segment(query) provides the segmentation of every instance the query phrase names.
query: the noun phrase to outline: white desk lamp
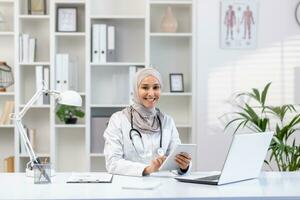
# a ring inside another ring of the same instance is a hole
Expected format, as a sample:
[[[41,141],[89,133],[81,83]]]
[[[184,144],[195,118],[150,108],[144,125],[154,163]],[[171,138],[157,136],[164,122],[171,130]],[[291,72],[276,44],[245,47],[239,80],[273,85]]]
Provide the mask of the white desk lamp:
[[[32,168],[34,164],[41,164],[40,160],[39,159],[35,154],[31,144],[27,136],[26,131],[22,123],[22,119],[26,113],[35,103],[43,94],[50,95],[54,96],[58,104],[62,104],[72,106],[81,107],[82,105],[82,101],[81,97],[77,92],[73,91],[66,91],[62,92],[54,90],[50,90],[46,89],[45,84],[42,89],[36,92],[33,96],[23,108],[19,113],[12,113],[10,118],[14,121],[17,127],[19,133],[25,145],[26,151],[28,152],[30,159],[29,163],[28,163]],[[50,182],[50,179],[43,169],[40,169],[44,177]]]

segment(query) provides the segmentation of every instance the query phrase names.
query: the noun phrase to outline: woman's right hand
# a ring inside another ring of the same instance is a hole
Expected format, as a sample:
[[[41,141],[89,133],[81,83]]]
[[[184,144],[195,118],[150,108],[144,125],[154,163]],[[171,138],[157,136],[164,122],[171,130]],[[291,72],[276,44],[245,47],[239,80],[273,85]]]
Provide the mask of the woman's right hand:
[[[165,161],[166,157],[167,156],[161,156],[159,157],[158,157],[152,160],[150,165],[145,168],[143,172],[143,175],[148,175],[154,172],[158,171],[158,170],[164,161]]]

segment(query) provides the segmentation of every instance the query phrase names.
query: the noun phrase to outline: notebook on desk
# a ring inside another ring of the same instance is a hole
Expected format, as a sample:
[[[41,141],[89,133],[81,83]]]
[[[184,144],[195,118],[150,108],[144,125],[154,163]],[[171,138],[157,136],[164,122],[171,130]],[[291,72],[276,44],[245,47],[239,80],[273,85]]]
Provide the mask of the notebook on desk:
[[[183,182],[216,185],[220,185],[234,182],[256,178],[259,176],[263,162],[266,156],[273,134],[273,132],[263,132],[261,133],[235,134],[234,136],[229,149],[226,160],[223,166],[221,173],[210,176],[203,177],[185,176],[179,177],[175,177],[176,180]]]
[[[102,172],[91,172],[87,173],[72,173],[70,177],[68,178],[67,183],[111,183],[112,181],[113,175],[108,173]]]

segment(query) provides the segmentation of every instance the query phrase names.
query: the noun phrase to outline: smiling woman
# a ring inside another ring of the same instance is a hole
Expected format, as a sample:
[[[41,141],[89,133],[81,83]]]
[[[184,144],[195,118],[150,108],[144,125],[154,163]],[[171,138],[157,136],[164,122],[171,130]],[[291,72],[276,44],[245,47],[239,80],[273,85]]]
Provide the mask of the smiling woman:
[[[106,162],[106,167],[109,172],[115,174],[133,175],[136,176],[147,175],[158,170],[166,158],[176,145],[181,143],[173,118],[161,112],[156,106],[159,100],[163,85],[161,76],[159,72],[152,68],[145,68],[137,72],[133,81],[134,103],[122,110],[112,115],[107,128],[104,133],[105,143],[104,151]],[[190,168],[190,163],[191,159],[189,155],[185,154],[178,154],[176,160],[178,167],[178,174],[186,173]]]

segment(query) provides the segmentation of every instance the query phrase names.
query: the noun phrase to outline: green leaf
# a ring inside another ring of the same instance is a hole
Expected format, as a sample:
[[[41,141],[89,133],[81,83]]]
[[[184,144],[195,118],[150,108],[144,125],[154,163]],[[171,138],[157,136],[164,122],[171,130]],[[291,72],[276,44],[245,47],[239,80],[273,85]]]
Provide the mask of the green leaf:
[[[261,97],[261,102],[264,107],[265,105],[265,103],[267,95],[268,90],[271,84],[271,82],[270,82],[264,87]]]

